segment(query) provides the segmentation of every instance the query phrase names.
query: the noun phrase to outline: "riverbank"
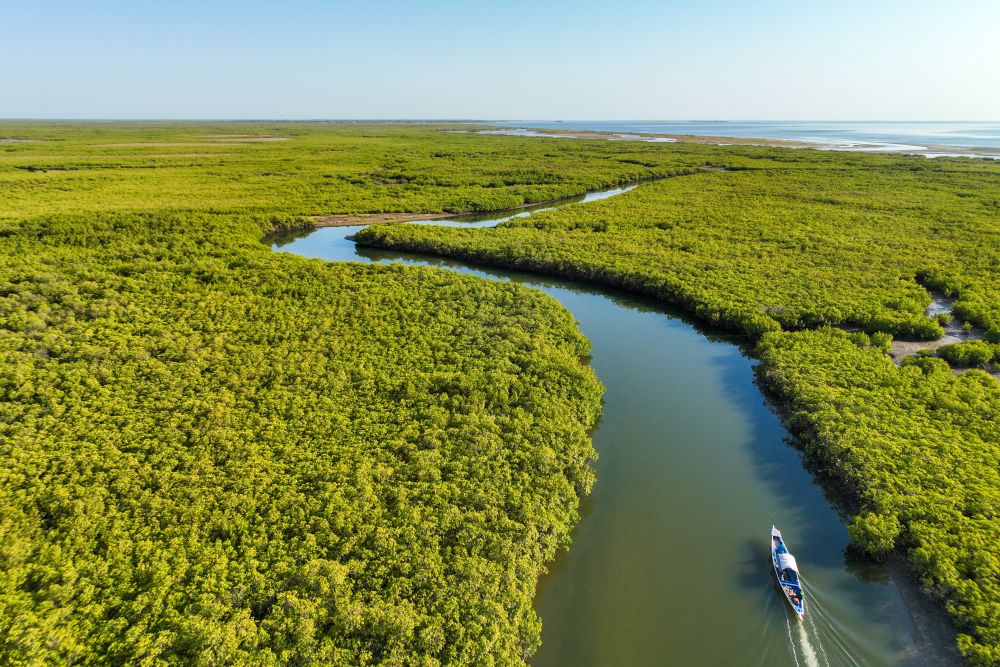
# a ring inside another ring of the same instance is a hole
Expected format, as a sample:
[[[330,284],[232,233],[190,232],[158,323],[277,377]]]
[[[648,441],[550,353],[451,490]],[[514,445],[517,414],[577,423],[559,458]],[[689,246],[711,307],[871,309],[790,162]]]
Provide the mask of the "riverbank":
[[[896,366],[888,356],[889,335],[934,338],[945,333],[938,321],[924,314],[931,299],[917,277],[936,276],[933,283],[961,296],[955,304],[961,315],[994,336],[1000,333],[994,275],[980,261],[983,240],[998,232],[997,218],[989,212],[998,174],[946,169],[914,174],[908,163],[868,159],[862,172],[854,155],[847,170],[833,154],[807,171],[767,169],[715,173],[647,186],[611,202],[550,212],[525,225],[513,220],[489,231],[390,226],[362,231],[357,241],[368,246],[451,257],[487,266],[502,266],[624,288],[680,304],[704,320],[763,338],[758,349],[769,383],[787,404],[793,430],[812,434],[807,449],[857,496],[859,505],[849,528],[856,545],[878,557],[899,548],[965,630],[957,643],[974,664],[989,664],[995,651],[988,620],[1000,596],[993,586],[1000,572],[972,564],[994,562],[1000,527],[993,509],[1000,504],[1000,433],[992,416],[1000,411],[1000,383],[975,369],[955,376],[943,359],[915,358]],[[824,326],[854,324],[873,334],[847,334]],[[912,212],[913,196],[920,196],[921,213]]]
[[[592,345],[590,362],[606,389],[602,418],[593,436],[597,452],[595,493],[585,501],[570,550],[560,555],[540,582],[535,604],[542,621],[542,647],[531,663],[537,667],[587,667],[619,662],[640,666],[700,660],[720,664],[794,665],[816,653],[818,664],[921,665],[953,665],[954,634],[940,609],[909,608],[905,579],[888,580],[881,566],[845,556],[848,538],[843,519],[785,441],[788,436],[754,384],[752,350],[746,337],[706,327],[687,314],[630,293],[575,282],[422,255],[341,243],[346,230],[320,229],[307,236],[275,242],[274,250],[325,260],[434,267],[533,287],[552,295],[569,308]],[[786,605],[772,583],[765,535],[773,522],[797,537],[812,599],[810,622],[788,637]],[[707,642],[705,617],[725,622],[728,632]],[[687,542],[712,547],[703,562],[690,562]],[[696,573],[690,578],[673,576],[679,571]]]
[[[543,214],[484,233],[508,261],[577,271],[580,280],[617,272],[630,283],[684,294],[697,318],[776,329],[864,315],[868,326],[924,327],[925,289],[909,282],[916,259],[952,271],[940,279],[960,281],[964,316],[988,323],[993,299],[980,275],[984,234],[968,230],[990,215],[994,178],[982,164],[671,142],[521,141],[413,126],[112,123],[0,126],[0,135],[56,140],[3,145],[0,239],[11,259],[0,316],[13,344],[3,386],[9,410],[0,442],[13,443],[0,493],[19,527],[0,601],[20,637],[18,659],[56,662],[75,646],[90,660],[127,662],[148,645],[181,663],[221,658],[203,648],[224,640],[224,660],[276,655],[423,657],[449,665],[482,654],[522,661],[537,645],[539,622],[531,606],[536,574],[569,539],[578,499],[593,479],[579,425],[592,423],[597,396],[574,394],[554,408],[555,386],[586,389],[574,317],[533,292],[399,266],[332,265],[273,252],[260,244],[261,235],[330,211],[499,209],[663,174],[688,174],[602,201]],[[777,604],[763,547],[752,541],[776,521],[807,549],[826,646],[851,646],[856,637],[870,664],[905,665],[898,614],[869,604],[868,583],[842,557],[848,533],[803,470],[751,381],[752,360],[735,348],[708,345],[625,293],[584,294],[511,271],[505,277],[584,298],[588,335],[601,339],[600,373],[637,375],[600,428],[602,488],[618,490],[583,507],[600,531],[583,522],[565,566],[582,575],[568,593],[566,636],[631,651],[630,631],[703,649],[696,626],[662,623],[691,601],[716,602],[681,586],[700,577],[662,576],[664,554],[681,557],[670,573],[691,568],[678,544],[696,543],[713,526],[719,561],[704,573],[738,603],[703,610],[729,617],[734,650],[717,643],[721,665],[761,645],[764,664],[794,663]],[[912,492],[984,458],[976,425],[953,423],[939,433],[917,433],[931,460],[904,446],[890,453],[927,477],[901,480]],[[174,160],[157,147],[97,148],[104,143],[197,141],[218,134],[278,133],[291,139],[229,147],[211,160]],[[360,226],[318,229],[280,247],[291,251],[307,239],[354,262],[386,259],[450,269],[451,260],[357,247],[345,238]],[[937,401],[967,407],[976,372],[951,382],[937,373],[939,359],[877,375],[879,386],[928,372]],[[945,518],[989,508],[988,473],[940,494],[968,504],[943,509]],[[659,593],[634,623],[606,610],[613,600],[633,609],[642,591]],[[96,627],[74,591],[94,591],[105,622]],[[575,595],[597,580],[605,591],[587,616]],[[815,342],[786,360],[818,362],[833,346]],[[852,431],[870,454],[899,443]],[[678,334],[687,346],[639,347],[632,330],[654,343]],[[656,502],[622,502],[631,488],[649,490]],[[580,262],[591,248],[614,256],[601,266]],[[879,487],[894,492],[894,471],[874,470]],[[942,407],[916,404],[910,413],[940,419]],[[674,513],[694,522],[691,530],[668,530]],[[456,552],[479,555],[444,575]],[[882,503],[888,523],[913,518]],[[900,406],[865,423],[891,424]],[[43,480],[45,487],[25,493],[19,480]],[[376,225],[364,234],[423,227]],[[852,394],[839,399],[816,410],[833,414]],[[660,643],[659,664],[670,661],[670,643]],[[861,212],[828,225],[835,210]],[[913,424],[897,423],[890,431],[911,434]]]
[[[566,546],[593,477],[590,431],[600,414],[600,387],[584,362],[589,350],[567,310],[533,290],[429,270],[322,263],[275,253],[260,243],[262,234],[295,227],[321,211],[429,211],[497,209],[587,192],[601,186],[693,170],[670,155],[625,156],[612,146],[593,142],[556,153],[537,145],[510,151],[501,138],[447,136],[425,127],[252,123],[0,123],[0,134],[40,140],[4,144],[0,177],[0,242],[9,261],[0,269],[0,325],[6,333],[0,428],[0,507],[15,536],[0,546],[0,633],[20,639],[0,645],[0,661],[132,663],[154,653],[165,661],[280,664],[290,662],[473,664],[485,659],[517,665],[538,648],[540,625],[532,605],[539,572]],[[277,132],[290,139],[226,147],[210,159],[176,159],[154,144],[207,143],[209,136]],[[320,230],[345,234],[353,227]]]
[[[593,663],[595,655],[616,656],[631,656],[633,664],[645,664],[643,659],[652,657],[654,664],[659,664],[656,655],[678,656],[686,643],[679,637],[660,631],[660,637],[670,637],[670,641],[662,646],[663,654],[651,653],[646,638],[617,630],[613,635],[602,637],[600,649],[580,639],[581,634],[594,634],[599,623],[586,612],[587,602],[564,590],[576,586],[566,577],[586,577],[589,589],[595,587],[594,581],[601,581],[604,567],[592,562],[584,567],[578,554],[605,549],[612,540],[610,536],[593,535],[591,530],[574,535],[574,548],[555,565],[555,574],[546,576],[538,594],[538,608],[544,624],[542,650],[533,665],[600,664],[600,659]],[[857,584],[853,580],[856,571],[868,571],[864,581],[878,581],[880,576],[891,576],[890,597],[886,599],[885,592],[869,591],[866,596],[878,596],[880,606],[900,604],[907,611],[892,622],[899,623],[896,637],[905,632],[907,649],[892,660],[890,664],[913,664],[956,665],[961,663],[954,645],[954,632],[941,607],[920,596],[912,567],[889,559],[896,564],[882,575],[875,575],[870,571],[880,566],[852,560],[850,578],[835,585],[840,592]],[[401,254],[370,248],[355,249],[349,244],[340,244],[338,235],[317,233],[306,237],[295,237],[289,243],[278,241],[275,248],[309,257],[319,257],[335,261],[401,262],[410,265],[429,265],[496,279],[508,279],[515,275],[518,282],[537,287],[555,295],[572,308],[577,318],[583,320],[584,331],[597,347],[594,352],[599,360],[610,339],[602,345],[602,335],[594,324],[587,325],[588,317],[572,304],[579,302],[587,288],[527,275],[498,272],[492,263],[485,263],[480,270],[461,262],[433,260],[424,255]],[[845,632],[857,636],[859,629],[848,630],[844,625],[847,621],[831,609],[833,591],[816,570],[810,572],[810,588],[817,597],[812,601],[815,608],[812,612],[822,619],[789,646],[783,641],[773,644],[768,650],[768,664],[779,664],[782,659],[775,652],[790,650],[793,656],[804,657],[814,651],[847,651],[842,657],[846,660],[855,660],[864,655],[862,647],[847,648],[851,641],[840,634]],[[594,521],[593,512],[606,513],[594,507],[604,507],[614,496],[633,493],[642,486],[641,475],[634,471],[627,477],[627,490],[616,487],[614,481],[604,481],[597,486],[598,496],[587,501],[587,522]],[[628,608],[643,610],[631,623],[636,628],[643,628],[643,619],[656,618],[669,610],[651,614],[643,605],[644,594],[657,590],[658,577],[644,580],[641,589],[630,592]],[[625,314],[618,310],[613,314],[607,312],[598,318],[613,327],[607,331],[617,345],[623,345],[621,327],[634,331],[643,325],[636,322],[623,325]],[[661,340],[649,339],[644,346],[636,342],[625,343],[626,348],[641,353],[647,367],[658,354],[650,347],[664,344]],[[683,492],[683,502],[678,499],[668,501],[664,513],[675,511],[679,502],[685,507],[712,485],[706,480],[704,489],[693,488]],[[632,437],[613,430],[601,428],[595,435],[595,445],[603,452],[602,442],[621,444],[622,439]],[[619,420],[614,404],[617,382],[611,381],[605,401],[604,417],[614,423]],[[640,427],[642,442],[658,441],[657,428],[651,424]],[[496,224],[508,219],[501,211],[479,217],[480,223]],[[794,471],[801,473],[798,460],[794,458],[786,462],[793,467],[785,471],[782,484],[787,486]],[[597,365],[599,376],[607,385],[609,378],[620,374],[611,367]],[[641,383],[643,393],[648,396],[658,384],[654,377],[647,377]],[[797,523],[790,517],[776,517],[772,513],[772,520],[793,531]],[[600,599],[601,616],[620,607],[609,599]],[[670,431],[675,434],[683,418],[677,415],[670,418]],[[844,503],[843,493],[828,491],[825,499]],[[806,491],[802,487],[795,499],[797,509],[804,507]],[[840,527],[840,512],[846,511],[847,505],[835,505],[834,522]],[[600,480],[607,480],[608,472],[602,458],[598,465]],[[641,464],[645,467],[661,453],[647,452]],[[586,627],[579,627],[569,619],[587,616]],[[663,369],[655,376],[676,377],[678,371]],[[613,520],[616,527],[635,519],[618,516]],[[714,483],[720,483],[717,459],[711,476]],[[814,521],[816,514],[830,509],[824,506],[810,509]],[[670,594],[656,591],[655,596],[662,601],[671,599]],[[696,427],[703,441],[707,437],[704,424]],[[633,408],[644,401],[634,397],[628,401]],[[663,550],[657,550],[658,565],[663,566]],[[823,562],[823,558],[811,552],[810,561]],[[880,659],[868,656],[868,664],[882,664]],[[657,488],[663,487],[663,479],[650,479]],[[672,525],[668,532],[672,538],[677,535],[677,527]],[[689,390],[698,382],[692,378],[685,382]],[[861,610],[854,610],[855,622],[863,618]],[[718,333],[701,331],[701,335],[707,335],[714,340]],[[642,530],[648,533],[652,529],[643,519]],[[711,540],[717,546],[724,541],[719,535]],[[731,489],[739,483],[731,479],[725,485]],[[763,503],[773,511],[774,498]],[[622,580],[615,580],[614,589],[621,590]],[[614,615],[626,613],[626,607],[622,606]],[[749,503],[748,492],[744,492],[743,504]],[[780,613],[785,610],[782,606],[768,612]],[[665,358],[674,358],[676,350],[671,350]],[[736,653],[723,658],[730,661],[736,659]],[[697,648],[697,653],[704,656],[704,646]],[[712,597],[701,587],[700,594]],[[678,468],[678,463],[670,463],[669,468]],[[629,418],[633,422],[641,417],[635,415]],[[773,441],[777,445],[782,438],[777,436]],[[734,565],[725,565],[721,569],[732,569]],[[783,402],[783,407],[790,407],[791,402]],[[625,463],[616,457],[617,466]],[[750,346],[743,354],[753,353]],[[774,457],[777,452],[771,451],[768,457]],[[740,522],[753,521],[751,516]],[[467,225],[455,223],[459,229]],[[700,398],[702,404],[712,402]],[[621,551],[622,545],[611,547]],[[808,545],[807,552],[817,545]],[[824,478],[823,483],[828,485],[830,480]],[[773,465],[773,458],[769,458],[769,465]],[[820,541],[830,540],[829,535]]]
[[[965,664],[955,643],[956,633],[938,588],[928,597],[929,590],[920,583],[920,578],[928,573],[910,558],[903,566],[900,561],[911,551],[909,546],[895,546],[898,535],[893,533],[889,542],[885,542],[885,535],[878,532],[878,522],[873,528],[857,522],[859,515],[871,519],[871,514],[855,514],[851,522],[852,511],[860,513],[870,506],[870,493],[883,493],[885,487],[871,485],[870,478],[880,476],[875,467],[855,469],[856,459],[854,453],[846,460],[826,449],[836,447],[827,440],[828,422],[810,422],[808,415],[832,410],[833,406],[813,402],[814,398],[805,399],[784,385],[777,384],[775,378],[786,378],[803,367],[806,376],[796,384],[823,386],[823,377],[829,377],[832,368],[821,368],[802,362],[830,348],[828,342],[806,352],[799,352],[783,359],[781,365],[770,359],[768,369],[761,374],[761,384],[773,392],[773,399],[784,424],[792,432],[797,434],[794,445],[813,460],[812,473],[821,476],[817,482],[826,490],[825,498],[845,513],[844,518],[849,525],[852,538],[869,550],[882,562],[897,560],[895,566],[885,573],[894,580],[893,598],[897,597],[906,607],[914,649],[906,659],[900,659],[884,664],[929,665],[954,665]],[[633,292],[635,288],[616,281],[609,282],[576,272],[533,265],[529,268],[520,263],[484,259],[451,250],[422,244],[395,243],[384,244],[385,236],[366,233],[358,240],[367,247],[361,256],[365,258],[402,258],[408,263],[421,263],[422,257],[429,255],[461,260],[461,264],[432,262],[427,265],[456,269],[467,265],[480,267],[483,274],[489,276],[498,267],[529,271],[533,274],[547,275],[557,279],[562,278]],[[575,634],[556,638],[559,648],[555,654],[543,650],[546,659],[541,664],[574,664],[563,662],[563,653],[574,655],[588,665],[584,655],[569,648],[578,644],[580,638]],[[986,391],[986,401],[992,400],[988,396],[995,393],[996,387],[983,387],[973,379],[973,383],[964,387],[938,387],[942,391],[954,391],[968,398],[971,394],[968,389],[977,388],[981,392]],[[989,424],[981,424],[980,438],[965,450],[980,457],[985,443],[989,442]],[[901,404],[878,416],[882,423],[888,423],[890,417],[898,418],[914,410],[913,404]],[[561,626],[565,616],[579,613],[578,602],[568,603],[563,601],[558,604],[557,620]],[[854,409],[858,414],[863,413],[860,405],[877,404],[885,398],[867,394],[855,398],[858,405]],[[872,373],[870,377],[863,369],[853,380],[847,383],[848,391],[855,391],[849,387],[861,386],[879,375]],[[936,434],[936,440],[947,439],[953,444],[961,440],[961,434],[953,426],[951,430]],[[812,656],[816,647],[810,645],[808,637],[804,636],[793,651]],[[852,357],[853,342],[848,350],[840,350],[840,354],[848,354],[836,364],[864,366],[859,360]],[[884,592],[872,592],[866,604],[887,605],[888,601]],[[916,471],[921,469],[914,462],[897,460],[896,471],[907,470]],[[923,520],[930,521],[937,517],[937,510],[925,508]],[[970,643],[968,636],[963,635],[957,644],[968,652]],[[976,473],[962,473],[958,479],[966,480],[982,474],[982,469],[978,468]],[[861,444],[864,459],[873,456],[875,449]],[[871,566],[863,562],[855,562],[851,567],[862,572]],[[980,486],[986,489],[998,488],[991,480]],[[962,419],[961,414],[955,414],[948,418],[958,424]],[[801,507],[802,497],[799,495],[789,500]],[[919,390],[910,384],[907,390],[919,397]],[[900,433],[910,432],[906,426],[892,427]],[[780,335],[793,337],[812,332],[802,332]],[[691,489],[686,497],[698,497],[697,492]],[[972,664],[990,664],[979,658]],[[980,538],[980,543],[990,544],[989,538]],[[814,613],[817,602],[813,600],[810,613]],[[541,610],[543,621],[545,616],[546,601]],[[603,641],[617,645],[610,636]],[[752,347],[754,357],[760,355],[760,351]],[[911,482],[907,487],[910,494],[915,486]],[[601,612],[607,612],[608,604],[603,603]],[[837,664],[824,659],[820,664]],[[849,654],[844,654],[843,660],[853,659]],[[868,343],[863,343],[859,351],[863,352]],[[987,414],[995,408],[983,407]],[[662,549],[670,549],[671,545],[664,543]],[[649,589],[650,581],[645,580],[644,587]],[[878,350],[878,356],[885,356],[884,351]],[[572,613],[566,607],[567,603],[574,609]],[[888,380],[883,377],[879,381],[888,384]],[[941,646],[942,639],[951,643]],[[636,655],[637,665],[643,661]],[[948,383],[939,377],[939,384]],[[824,610],[818,613],[825,615],[830,612]],[[810,591],[814,584],[810,576]],[[789,480],[783,479],[781,484],[787,484]],[[628,604],[635,604],[634,596]],[[667,614],[669,610],[663,609],[661,614]],[[662,555],[663,551],[657,548],[657,553]],[[747,342],[753,341],[753,337],[748,337]],[[713,476],[713,481],[718,482],[717,476]]]

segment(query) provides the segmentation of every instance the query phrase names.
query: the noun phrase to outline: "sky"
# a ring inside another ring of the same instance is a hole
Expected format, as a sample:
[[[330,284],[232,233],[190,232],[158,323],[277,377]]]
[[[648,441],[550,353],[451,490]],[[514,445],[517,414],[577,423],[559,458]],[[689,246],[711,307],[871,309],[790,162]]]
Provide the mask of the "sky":
[[[3,34],[0,45],[0,118],[287,119],[603,119],[1000,120],[1000,0],[727,0],[511,1],[273,0],[0,0]]]

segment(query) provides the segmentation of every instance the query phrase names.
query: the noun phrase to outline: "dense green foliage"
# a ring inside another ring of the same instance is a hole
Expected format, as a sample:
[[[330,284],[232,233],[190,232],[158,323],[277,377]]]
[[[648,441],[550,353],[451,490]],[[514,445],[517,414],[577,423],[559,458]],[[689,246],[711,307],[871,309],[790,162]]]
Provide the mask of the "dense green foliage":
[[[760,374],[765,384],[784,399],[789,411],[788,422],[811,459],[846,486],[859,505],[849,531],[856,544],[875,554],[901,546],[923,577],[927,588],[948,601],[948,609],[967,631],[959,639],[960,647],[977,665],[1000,663],[1000,394],[996,380],[977,370],[954,376],[942,359],[913,358],[901,368],[895,367],[883,349],[836,330],[825,331],[766,334],[759,344]]]
[[[777,331],[849,323],[874,331],[934,338],[941,326],[923,315],[930,287],[958,296],[955,313],[1000,339],[1000,166],[991,162],[712,146],[521,138],[454,133],[445,127],[307,124],[2,124],[0,128],[0,481],[0,661],[11,664],[518,664],[538,646],[538,621],[530,605],[537,576],[567,536],[592,479],[587,429],[597,415],[600,388],[578,359],[587,349],[564,309],[536,293],[429,270],[328,265],[268,251],[263,232],[309,224],[308,216],[343,213],[468,211],[512,207],[627,181],[674,175],[614,199],[539,215],[490,231],[390,225],[364,231],[364,242],[453,255],[622,286],[683,304],[709,321],[764,336],[762,376],[782,396],[813,457],[855,494],[859,509],[851,535],[873,554],[901,545],[965,629],[961,647],[980,664],[998,660],[997,382],[978,370],[954,377],[942,359],[919,358],[900,369],[890,364],[885,335]],[[967,346],[942,351],[957,363],[978,351]]]
[[[646,184],[623,196],[510,221],[494,229],[481,231],[434,227],[372,227],[358,237],[361,243],[403,248],[552,273],[628,288],[681,304],[712,323],[752,332],[846,323],[900,335],[935,338],[943,332],[936,320],[923,316],[930,299],[921,282],[959,294],[956,312],[1000,335],[1000,165],[939,163],[919,157],[832,156],[799,151],[788,154],[787,160],[733,158],[740,171],[713,171]]]
[[[937,354],[953,366],[961,368],[966,367],[984,367],[992,363],[1000,363],[1000,344],[996,343],[991,344],[984,341],[973,340],[964,342],[947,344],[937,348]]]
[[[782,398],[793,428],[807,436],[806,448],[858,501],[850,535],[858,545],[876,556],[901,546],[932,592],[944,600],[962,629],[960,648],[977,664],[1000,664],[1000,389],[995,379],[977,370],[955,378],[944,361],[923,356],[898,369],[888,355],[889,335],[932,338],[942,335],[939,320],[924,316],[931,288],[957,296],[955,314],[986,329],[986,340],[1000,340],[1000,165],[985,160],[933,161],[921,158],[791,152],[753,155],[736,148],[725,162],[734,170],[705,172],[643,185],[626,195],[584,206],[572,206],[483,230],[391,225],[368,228],[357,237],[360,243],[463,258],[472,261],[527,269],[627,288],[680,304],[708,321],[762,337],[762,377]],[[941,347],[938,354],[958,366],[984,365],[996,354],[993,345],[981,341]],[[826,325],[852,325],[872,333],[792,332]]]
[[[554,300],[526,289],[429,270],[327,264],[266,251],[253,224],[166,215],[62,217],[24,223],[0,241],[5,262],[0,274],[3,375],[0,379],[0,663],[9,664],[433,664],[504,662],[532,652],[538,642],[538,622],[531,608],[535,579],[574,524],[578,497],[591,486],[593,453],[587,432],[599,410],[599,385],[579,359],[588,349],[569,315]]]
[[[677,156],[642,145],[617,145],[606,142],[538,141],[449,132],[436,128],[381,125],[292,124],[276,125],[253,124],[13,124],[0,122],[0,218],[59,212],[181,210],[268,213],[287,223],[286,217],[346,213],[415,212],[453,212],[500,209],[570,195],[627,181],[691,170]],[[34,140],[4,144],[2,137]]]
[[[0,407],[0,662],[7,664],[432,664],[506,662],[530,653],[538,644],[538,622],[531,608],[535,579],[574,524],[578,499],[591,485],[589,428],[599,411],[599,385],[579,359],[588,349],[568,313],[551,299],[523,288],[429,270],[325,264],[266,251],[253,224],[166,215],[49,218],[22,224],[3,239]]]
[[[539,644],[539,622],[531,606],[537,577],[567,538],[592,477],[589,431],[599,412],[600,387],[583,362],[588,348],[567,312],[551,299],[524,288],[424,269],[332,265],[269,251],[261,232],[331,208],[307,181],[328,169],[364,183],[355,185],[334,178],[338,212],[361,206],[442,209],[487,190],[484,186],[372,186],[372,175],[394,160],[434,166],[430,153],[453,149],[459,166],[439,177],[490,181],[489,170],[510,170],[511,187],[488,188],[496,197],[551,196],[630,176],[634,166],[593,158],[573,177],[576,152],[560,177],[534,170],[530,156],[502,159],[496,147],[471,145],[475,137],[415,131],[415,137],[364,140],[363,133],[404,134],[399,128],[313,128],[304,148],[281,142],[198,149],[226,154],[209,158],[120,156],[125,152],[164,153],[165,147],[101,148],[133,133],[146,141],[217,128],[31,125],[0,130],[0,135],[29,134],[52,140],[0,146],[0,258],[0,663],[14,665],[97,664],[520,664]],[[338,149],[342,166],[300,165],[320,144]],[[280,163],[288,177],[249,177]],[[297,205],[297,188],[316,198]]]

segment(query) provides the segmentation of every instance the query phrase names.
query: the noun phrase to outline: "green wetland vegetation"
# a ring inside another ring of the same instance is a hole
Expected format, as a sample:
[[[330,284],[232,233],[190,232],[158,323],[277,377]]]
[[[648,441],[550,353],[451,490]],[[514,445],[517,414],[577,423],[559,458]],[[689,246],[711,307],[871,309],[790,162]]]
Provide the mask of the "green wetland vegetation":
[[[755,335],[768,331],[844,324],[906,337],[935,338],[944,333],[937,321],[923,315],[930,301],[925,285],[959,296],[954,311],[964,319],[989,329],[988,336],[1000,340],[1000,198],[1000,166],[989,161],[938,162],[922,158],[756,149],[760,157],[748,158],[745,150],[731,147],[732,155],[705,157],[721,168],[643,186],[626,195],[585,207],[572,207],[509,222],[486,232],[428,227],[374,227],[359,238],[364,243],[411,248],[567,276],[633,290],[684,306],[707,322]]]
[[[785,444],[789,435],[753,380],[754,361],[745,336],[701,326],[678,311],[653,300],[580,282],[439,258],[355,245],[346,239],[360,228],[324,228],[274,237],[274,249],[313,258],[437,267],[490,279],[514,281],[544,291],[569,309],[591,344],[591,365],[605,389],[601,421],[593,434],[598,482],[583,506],[570,551],[559,556],[539,582],[534,606],[542,620],[542,645],[530,662],[538,667],[600,667],[611,664],[658,667],[664,664],[815,665],[957,665],[954,633],[940,609],[928,610],[906,576],[889,576],[890,568],[850,552],[847,527],[803,465],[800,453]],[[784,598],[776,592],[767,554],[767,534],[773,522],[796,537],[795,553],[807,567],[810,611],[802,623],[790,618]]]
[[[980,369],[955,377],[942,359],[916,359],[896,368],[887,352],[891,338],[934,338],[944,333],[938,321],[923,315],[931,300],[925,286],[957,296],[953,312],[983,330],[986,341],[1000,341],[1000,166],[987,161],[932,161],[921,158],[734,149],[724,161],[712,160],[720,169],[645,185],[621,197],[509,221],[489,230],[390,225],[368,228],[357,237],[360,243],[519,268],[629,289],[679,304],[706,321],[760,338],[762,383],[777,394],[813,465],[845,490],[854,514],[850,529],[856,545],[879,558],[899,548],[921,576],[926,589],[943,600],[961,628],[960,648],[976,664],[1000,663],[1000,384]],[[985,341],[942,347],[941,356],[961,366],[988,366],[996,349]],[[863,330],[854,336],[826,328],[833,325]]]
[[[22,124],[0,124],[0,346],[5,372],[0,383],[0,659],[9,664],[519,664],[538,650],[540,623],[532,608],[536,579],[569,537],[593,480],[589,432],[599,416],[601,388],[584,362],[589,348],[565,308],[530,289],[430,269],[326,263],[272,252],[262,241],[270,231],[310,226],[312,216],[342,213],[462,212],[510,208],[622,183],[666,176],[618,197],[512,220],[495,229],[469,230],[416,225],[378,225],[359,234],[360,243],[448,256],[622,287],[683,306],[705,321],[750,335],[757,343],[760,382],[775,393],[812,466],[847,492],[853,542],[877,558],[899,549],[960,626],[959,647],[974,664],[1000,663],[999,384],[982,369],[955,375],[947,364],[990,367],[1000,334],[1000,167],[991,162],[728,147],[521,138],[450,133],[444,127],[299,124]],[[934,338],[942,327],[925,314],[928,287],[957,296],[954,313],[985,332],[982,344],[965,343],[895,366],[886,351],[891,337]]]
[[[197,148],[219,154],[194,159],[186,129],[89,126],[3,129],[45,141],[13,144],[2,167],[2,352],[0,440],[0,662],[7,664],[506,664],[518,662],[537,648],[539,623],[531,607],[537,576],[567,539],[593,478],[589,434],[599,414],[601,388],[584,362],[589,347],[563,307],[535,291],[430,270],[333,265],[273,253],[260,239],[277,225],[305,223],[300,214],[331,211],[329,198],[299,207],[282,199],[304,190],[401,210],[419,206],[441,210],[482,191],[506,205],[520,196],[478,186],[389,186],[380,184],[412,143],[411,163],[430,166],[451,146],[458,166],[439,175],[442,180],[500,182],[484,172],[488,164],[543,198],[562,193],[524,157],[508,159],[426,131],[408,137],[400,129],[316,130],[295,149],[277,141]],[[633,168],[613,161],[582,176],[571,192],[628,175]],[[338,169],[324,153],[339,155],[350,180],[326,177]],[[131,149],[103,144],[145,140]],[[309,178],[303,164],[320,152]],[[527,176],[508,175],[516,161]],[[270,199],[259,183],[276,183]]]

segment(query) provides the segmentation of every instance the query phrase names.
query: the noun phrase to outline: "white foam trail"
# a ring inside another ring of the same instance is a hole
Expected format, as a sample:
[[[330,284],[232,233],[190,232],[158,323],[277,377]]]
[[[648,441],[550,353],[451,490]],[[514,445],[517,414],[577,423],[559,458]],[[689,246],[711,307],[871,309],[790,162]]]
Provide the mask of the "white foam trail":
[[[842,631],[836,620],[828,615],[815,588],[809,588],[810,596],[808,603],[808,610],[804,620],[808,622],[809,632],[816,641],[824,664],[850,665],[858,667],[862,667],[863,663],[858,661],[853,655],[843,636]],[[834,655],[835,660],[831,662],[827,649]],[[824,629],[822,634],[820,628]]]
[[[807,613],[807,621],[811,633],[817,640],[817,645],[824,664],[829,665],[830,661],[822,642],[818,630],[814,617],[810,614]]]
[[[808,635],[804,622],[797,623],[799,630],[799,639],[805,661],[808,667],[821,667],[815,650],[809,641]]]

